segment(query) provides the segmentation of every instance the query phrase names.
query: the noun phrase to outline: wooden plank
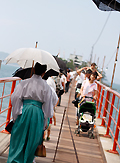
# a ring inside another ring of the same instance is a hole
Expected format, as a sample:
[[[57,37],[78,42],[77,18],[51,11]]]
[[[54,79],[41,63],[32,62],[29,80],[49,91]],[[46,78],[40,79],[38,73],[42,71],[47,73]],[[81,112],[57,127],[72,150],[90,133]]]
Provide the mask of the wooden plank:
[[[95,154],[90,154],[83,151],[84,152],[80,152],[78,151],[76,152],[80,155],[91,157],[93,157],[93,159],[96,158],[102,159],[103,158],[99,155]],[[75,153],[74,150],[70,150],[62,148],[59,148],[59,152],[64,153],[69,153],[69,154],[73,153],[74,154]],[[70,149],[70,148],[69,147],[69,149]],[[72,147],[72,149],[73,149],[73,148]]]
[[[9,147],[10,141],[10,134],[0,133],[0,154],[1,156],[3,152]]]
[[[76,127],[75,120],[76,119],[75,114],[76,111],[72,103],[73,98],[74,96],[74,92],[72,92],[71,95],[72,95],[70,101],[69,107],[67,110],[67,112],[70,123],[72,133],[75,144],[75,145],[79,159],[80,162],[85,162],[87,163],[92,162],[96,162],[100,163],[104,160],[102,160],[102,156],[101,152],[99,148],[99,145],[97,141],[96,135],[96,131],[94,132],[95,136],[95,139],[90,139],[88,136],[88,134],[83,132],[80,137],[75,135],[74,132]],[[56,160],[56,162],[64,162],[68,161],[72,163],[74,159],[74,163],[75,162],[77,161],[75,157],[76,157],[75,154],[72,142],[70,141],[72,140],[70,134],[69,127],[67,130],[68,124],[67,117],[64,122],[65,127],[63,127],[62,133],[58,149]],[[68,159],[69,156],[69,161]]]

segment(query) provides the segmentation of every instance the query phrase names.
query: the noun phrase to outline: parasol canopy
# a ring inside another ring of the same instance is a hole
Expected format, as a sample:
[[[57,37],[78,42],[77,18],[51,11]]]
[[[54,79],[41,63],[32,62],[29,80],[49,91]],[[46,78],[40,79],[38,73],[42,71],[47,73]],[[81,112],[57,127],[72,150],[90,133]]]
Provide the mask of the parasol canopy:
[[[16,50],[5,58],[6,64],[11,63],[18,63],[19,66],[23,68],[28,68],[32,67],[32,65],[36,63],[37,62],[38,62],[42,65],[46,64],[47,66],[47,71],[51,69],[52,69],[57,72],[59,73],[59,69],[60,69],[54,57],[48,52],[40,49],[34,48],[21,48]]]

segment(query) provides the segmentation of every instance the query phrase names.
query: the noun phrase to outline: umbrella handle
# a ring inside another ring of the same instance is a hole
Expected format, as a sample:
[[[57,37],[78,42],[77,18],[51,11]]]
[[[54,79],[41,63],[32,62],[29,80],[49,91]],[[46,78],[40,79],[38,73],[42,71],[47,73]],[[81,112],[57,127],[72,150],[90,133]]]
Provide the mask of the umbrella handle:
[[[34,59],[32,65],[31,73],[30,77],[32,77],[32,74],[34,66]]]

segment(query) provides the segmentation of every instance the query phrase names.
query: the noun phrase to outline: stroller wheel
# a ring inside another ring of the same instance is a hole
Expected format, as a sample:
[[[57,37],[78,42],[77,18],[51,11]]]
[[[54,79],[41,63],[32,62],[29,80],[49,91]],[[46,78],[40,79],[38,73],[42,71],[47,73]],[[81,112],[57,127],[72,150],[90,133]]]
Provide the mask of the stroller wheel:
[[[75,135],[76,133],[76,129],[74,133]]]
[[[89,133],[89,138],[92,138],[92,133]]]
[[[91,138],[91,134],[89,134],[89,138]]]
[[[89,136],[90,140],[92,137],[94,140],[94,134],[92,133],[90,133]]]
[[[80,131],[78,130],[76,130],[76,137],[78,133],[79,135],[80,133]]]
[[[88,130],[88,138],[90,133]]]
[[[77,128],[74,133],[74,135],[75,133],[77,137],[78,132]]]
[[[88,131],[88,137],[90,138],[92,134],[92,132],[90,131]]]

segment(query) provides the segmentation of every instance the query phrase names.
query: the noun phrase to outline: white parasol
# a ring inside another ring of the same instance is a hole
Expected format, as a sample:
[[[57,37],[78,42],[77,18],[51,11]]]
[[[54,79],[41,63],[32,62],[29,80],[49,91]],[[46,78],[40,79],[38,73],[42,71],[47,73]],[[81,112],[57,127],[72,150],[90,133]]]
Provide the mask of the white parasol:
[[[46,64],[47,66],[47,71],[51,69],[55,70],[55,71],[59,72],[59,68],[60,69],[55,59],[49,52],[35,48],[21,48],[16,50],[5,58],[6,64],[11,63],[18,63],[19,66],[23,68],[27,68],[32,67],[32,65],[36,63],[37,62],[38,62],[43,65]]]

